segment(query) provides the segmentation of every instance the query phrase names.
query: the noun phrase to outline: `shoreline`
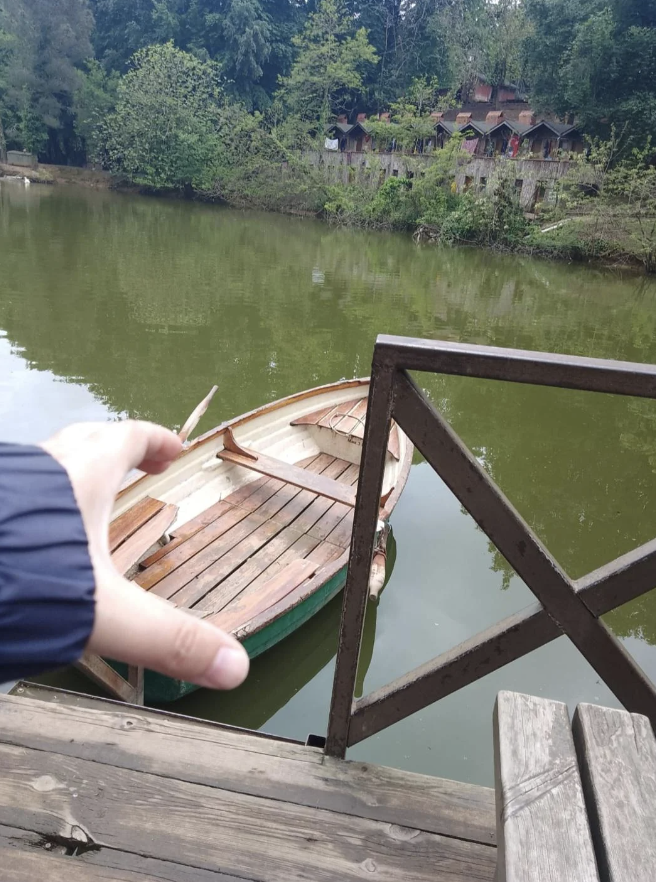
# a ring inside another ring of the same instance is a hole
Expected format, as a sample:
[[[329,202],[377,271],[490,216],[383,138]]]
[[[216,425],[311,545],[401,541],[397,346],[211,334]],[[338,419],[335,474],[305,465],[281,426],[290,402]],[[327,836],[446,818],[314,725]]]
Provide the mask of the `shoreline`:
[[[49,185],[70,185],[99,190],[110,190],[144,196],[158,195],[146,191],[107,171],[71,166],[40,164],[36,170],[0,163],[0,177],[25,178],[34,184]],[[513,247],[462,241],[458,245],[560,262],[584,264],[609,270],[629,272],[639,275],[649,276],[640,260],[629,251],[620,250],[613,260],[583,254],[579,255],[557,245],[546,242],[544,246],[518,244]],[[229,201],[226,205],[237,208],[255,208],[272,213],[323,220],[331,226],[331,221],[320,214],[296,210],[270,209],[242,204],[233,206]],[[439,236],[422,235],[427,229],[427,225],[419,225],[413,230],[405,230],[419,246],[440,244]],[[194,192],[190,200],[208,203],[216,202]],[[174,192],[160,194],[172,197],[180,196]]]

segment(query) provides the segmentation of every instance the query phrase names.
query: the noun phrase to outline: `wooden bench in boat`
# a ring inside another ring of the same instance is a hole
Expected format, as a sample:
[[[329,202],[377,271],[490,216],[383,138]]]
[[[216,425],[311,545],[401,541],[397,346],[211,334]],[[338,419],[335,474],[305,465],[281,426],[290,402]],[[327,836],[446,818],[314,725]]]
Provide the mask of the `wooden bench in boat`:
[[[230,429],[224,435],[224,449],[217,453],[217,457],[224,461],[240,466],[282,481],[352,507],[355,507],[355,492],[344,484],[320,474],[316,474],[242,446],[237,443]]]
[[[316,426],[329,429],[350,439],[363,440],[368,401],[366,397],[326,407],[300,417],[291,422],[291,426]],[[388,444],[388,452],[398,461],[400,457],[398,430],[396,424],[392,423]]]
[[[150,497],[146,497],[122,515],[115,519],[110,526],[109,542],[112,561],[118,571],[122,574],[128,573],[148,550],[152,548],[173,524],[178,512],[177,506],[165,503]]]
[[[494,728],[498,861],[496,882],[651,882],[656,876],[656,741],[648,718],[623,711],[584,704],[578,706],[571,731],[566,704],[508,692],[500,692],[496,703]]]

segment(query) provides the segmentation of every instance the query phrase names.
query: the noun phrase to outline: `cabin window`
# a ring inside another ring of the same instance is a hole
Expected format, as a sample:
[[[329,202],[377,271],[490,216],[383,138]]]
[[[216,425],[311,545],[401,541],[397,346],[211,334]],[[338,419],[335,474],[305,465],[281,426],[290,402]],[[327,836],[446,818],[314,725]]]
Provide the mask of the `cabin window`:
[[[479,180],[479,190],[484,193],[487,187],[487,177],[481,177]]]
[[[399,174],[398,169],[393,169],[392,172],[392,176],[394,177],[398,177]]]

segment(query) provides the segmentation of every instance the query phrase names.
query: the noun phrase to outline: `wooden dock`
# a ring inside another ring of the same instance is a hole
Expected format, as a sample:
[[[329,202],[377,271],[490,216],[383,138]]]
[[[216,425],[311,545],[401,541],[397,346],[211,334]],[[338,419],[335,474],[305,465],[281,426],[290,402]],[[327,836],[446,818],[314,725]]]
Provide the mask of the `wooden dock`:
[[[13,882],[92,880],[191,882],[289,882],[297,879],[325,882],[369,879],[394,882],[493,882],[496,864],[494,790],[326,756],[321,748],[121,703],[21,684],[17,695],[0,696],[0,863],[2,879]]]

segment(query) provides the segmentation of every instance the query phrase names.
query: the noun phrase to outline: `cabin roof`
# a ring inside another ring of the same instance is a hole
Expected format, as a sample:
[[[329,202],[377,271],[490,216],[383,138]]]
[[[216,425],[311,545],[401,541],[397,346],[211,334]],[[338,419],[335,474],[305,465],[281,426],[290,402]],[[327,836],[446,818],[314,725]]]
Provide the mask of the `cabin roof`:
[[[541,128],[545,128],[551,131],[556,137],[561,138],[571,133],[578,133],[576,126],[569,124],[548,122],[545,120],[541,120],[527,130],[524,134],[527,136],[532,136]]]
[[[525,124],[521,124],[516,121],[504,119],[490,128],[488,132],[489,135],[497,134],[504,126],[514,134],[516,134],[522,137],[527,133],[531,126]]]
[[[457,130],[466,135],[469,130],[473,130],[479,137],[487,134],[493,126],[489,123],[477,121],[470,121],[459,127]]]

